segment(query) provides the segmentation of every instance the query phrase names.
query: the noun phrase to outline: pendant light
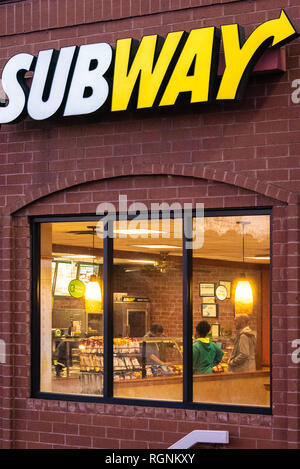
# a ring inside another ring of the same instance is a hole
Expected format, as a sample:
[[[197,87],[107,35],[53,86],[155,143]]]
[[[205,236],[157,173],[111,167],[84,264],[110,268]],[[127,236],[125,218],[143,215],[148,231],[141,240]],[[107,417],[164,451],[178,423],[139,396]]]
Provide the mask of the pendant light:
[[[237,286],[235,292],[235,315],[247,314],[251,314],[253,309],[253,294],[250,282],[246,279],[245,272],[241,276],[242,278],[238,281]],[[250,224],[250,222],[240,221],[236,223],[242,225],[243,257],[243,264],[244,262],[244,228],[246,224]]]
[[[90,278],[88,284],[86,285],[85,296],[85,302],[86,312],[91,313],[102,313],[102,296],[100,284],[99,279],[95,274],[94,262],[95,256],[94,240],[96,227],[92,226],[87,227],[93,230],[93,273]]]

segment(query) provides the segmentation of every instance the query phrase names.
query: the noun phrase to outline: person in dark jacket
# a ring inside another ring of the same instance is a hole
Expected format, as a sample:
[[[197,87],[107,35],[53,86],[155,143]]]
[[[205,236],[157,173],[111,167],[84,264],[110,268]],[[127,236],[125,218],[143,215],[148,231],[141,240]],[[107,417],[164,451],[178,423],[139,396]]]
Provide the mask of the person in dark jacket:
[[[54,358],[54,362],[56,373],[56,377],[61,377],[61,373],[64,369],[66,367],[67,359],[67,346],[66,342],[62,341],[60,341],[57,346],[55,351]]]
[[[233,350],[230,358],[228,362],[228,371],[234,372],[255,371],[256,369],[255,351],[256,347],[256,337],[255,332],[250,329],[249,324],[249,317],[246,315],[241,315],[236,317],[235,321],[235,325],[237,333],[233,346]]]
[[[197,324],[196,328],[195,341],[193,345],[193,374],[204,374],[213,373],[213,367],[217,366],[221,362],[223,355],[222,350],[212,342],[210,340],[207,336],[209,333],[211,328],[210,324],[206,321],[202,321]]]

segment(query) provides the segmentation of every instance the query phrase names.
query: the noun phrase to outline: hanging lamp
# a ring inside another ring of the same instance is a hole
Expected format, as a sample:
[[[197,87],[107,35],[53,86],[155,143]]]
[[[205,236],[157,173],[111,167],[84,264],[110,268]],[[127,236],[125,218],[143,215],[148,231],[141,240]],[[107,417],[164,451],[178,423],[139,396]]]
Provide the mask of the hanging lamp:
[[[235,315],[248,314],[252,314],[253,308],[253,295],[252,288],[250,282],[246,278],[245,273],[243,273],[240,280],[238,281],[235,292]],[[243,264],[244,262],[244,228],[246,224],[250,224],[250,222],[240,221],[236,223],[242,225],[242,232],[243,248],[242,246],[243,254]]]
[[[88,227],[88,228],[93,230],[93,273],[90,278],[86,286],[85,295],[85,305],[87,313],[102,313],[102,294],[99,279],[95,273],[95,267],[94,263],[95,255],[94,241],[96,228],[92,226]]]

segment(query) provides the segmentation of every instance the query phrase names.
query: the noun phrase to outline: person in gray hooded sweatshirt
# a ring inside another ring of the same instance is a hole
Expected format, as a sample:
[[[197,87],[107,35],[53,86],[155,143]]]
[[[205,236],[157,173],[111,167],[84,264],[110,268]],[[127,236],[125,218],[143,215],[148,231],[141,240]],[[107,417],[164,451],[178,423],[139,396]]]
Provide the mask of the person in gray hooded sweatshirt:
[[[249,317],[246,315],[239,315],[235,320],[235,325],[237,332],[232,353],[230,358],[228,362],[228,371],[235,372],[255,371],[256,369],[255,351],[256,347],[256,337],[255,332],[250,329],[249,324]]]

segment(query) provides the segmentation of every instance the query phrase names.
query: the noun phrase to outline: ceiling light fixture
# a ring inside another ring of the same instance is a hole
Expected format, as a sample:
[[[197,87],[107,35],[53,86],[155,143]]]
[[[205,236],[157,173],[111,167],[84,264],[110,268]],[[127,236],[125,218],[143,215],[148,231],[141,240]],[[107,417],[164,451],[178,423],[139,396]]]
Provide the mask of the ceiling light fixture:
[[[170,245],[160,244],[162,245],[156,244],[148,244],[146,245],[134,245],[134,247],[137,247],[151,249],[160,249],[158,250],[165,249],[181,249],[181,247],[179,246]]]
[[[114,234],[134,235],[156,234],[167,234],[167,232],[163,231],[154,230],[150,229],[114,229]]]
[[[245,273],[241,274],[242,279],[238,281],[237,286],[235,292],[235,312],[236,316],[243,314],[251,314],[253,309],[253,294],[250,282],[245,278]],[[244,231],[245,225],[250,224],[250,222],[243,221],[236,222],[242,226],[242,250],[243,264],[245,259],[245,250]]]
[[[263,260],[270,260],[270,257],[268,256],[246,256],[245,259]]]
[[[93,230],[93,273],[90,278],[88,284],[86,285],[85,296],[85,305],[87,313],[102,313],[102,296],[100,284],[99,279],[95,273],[94,265],[95,255],[94,241],[95,235],[96,227],[92,226],[87,227]]]

